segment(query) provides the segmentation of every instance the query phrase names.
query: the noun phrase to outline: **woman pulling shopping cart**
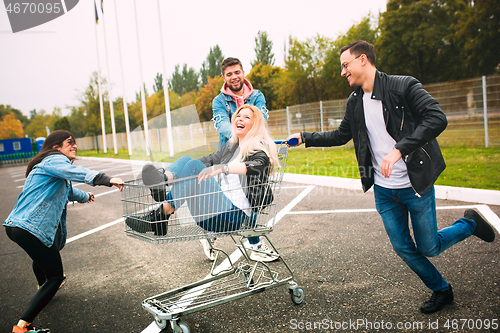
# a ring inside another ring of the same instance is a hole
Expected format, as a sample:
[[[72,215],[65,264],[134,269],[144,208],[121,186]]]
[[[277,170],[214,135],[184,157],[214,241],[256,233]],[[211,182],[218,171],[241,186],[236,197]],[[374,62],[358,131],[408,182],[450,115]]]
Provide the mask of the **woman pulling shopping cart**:
[[[152,186],[151,193],[155,200],[162,203],[159,207],[141,216],[127,218],[126,223],[131,229],[137,232],[153,231],[155,235],[167,235],[169,217],[186,202],[192,216],[198,225],[209,232],[217,233],[238,230],[243,225],[252,225],[256,217],[256,213],[273,200],[271,189],[266,185],[271,172],[278,163],[276,145],[269,135],[261,112],[254,105],[243,105],[234,114],[232,124],[233,135],[228,145],[219,151],[196,160],[184,155],[165,169],[158,169],[150,164],[143,168],[142,179],[145,185]],[[259,237],[248,237],[249,242],[256,251],[252,251],[252,260],[271,261],[277,258],[276,253],[260,242]],[[162,183],[169,184],[170,180],[170,191],[166,194],[166,186],[157,185]],[[214,177],[221,174],[220,185]]]

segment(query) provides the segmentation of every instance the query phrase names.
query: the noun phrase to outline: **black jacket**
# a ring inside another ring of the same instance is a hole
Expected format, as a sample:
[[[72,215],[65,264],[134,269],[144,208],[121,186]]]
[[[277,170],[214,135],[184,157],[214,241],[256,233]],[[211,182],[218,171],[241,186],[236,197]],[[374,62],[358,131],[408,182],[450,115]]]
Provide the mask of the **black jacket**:
[[[243,162],[247,166],[247,171],[246,175],[239,175],[243,190],[250,203],[253,210],[258,211],[271,203],[273,199],[273,195],[269,185],[268,184],[268,179],[270,172],[270,159],[264,151],[258,151],[252,155],[246,157]],[[207,167],[220,164],[227,164],[233,156],[238,147],[238,144],[228,143],[225,147],[211,154],[198,159],[206,165]]]
[[[437,102],[423,87],[417,79],[407,76],[393,76],[377,71],[375,78],[372,99],[382,100],[383,112],[387,131],[396,142],[395,148],[399,149],[407,166],[409,178],[413,188],[417,194],[421,195],[431,188],[440,174],[446,167],[436,138],[447,126],[446,116],[442,111]],[[374,184],[374,173],[365,120],[362,97],[364,93],[360,86],[348,98],[346,110],[343,120],[337,130],[319,133],[303,132],[302,136],[306,147],[315,146],[337,146],[345,144],[353,138],[363,189],[365,193]]]

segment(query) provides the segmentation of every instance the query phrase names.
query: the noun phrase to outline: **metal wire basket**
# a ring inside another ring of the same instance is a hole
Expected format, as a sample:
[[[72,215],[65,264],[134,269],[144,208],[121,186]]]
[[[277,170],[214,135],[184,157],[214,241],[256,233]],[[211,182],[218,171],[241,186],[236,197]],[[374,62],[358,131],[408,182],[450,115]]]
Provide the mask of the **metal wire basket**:
[[[240,209],[227,210],[223,207],[218,207],[215,198],[219,193],[226,193],[235,189],[223,190],[214,188],[201,194],[192,195],[181,198],[182,205],[176,208],[175,213],[169,216],[162,213],[161,205],[167,195],[174,187],[199,186],[196,176],[160,183],[153,186],[147,186],[140,177],[125,183],[125,188],[122,193],[123,216],[125,220],[125,232],[129,235],[151,243],[164,243],[225,236],[240,233],[244,231],[254,231],[258,234],[268,233],[273,228],[275,219],[269,217],[275,215],[279,198],[286,160],[287,151],[285,146],[278,148],[278,157],[279,163],[271,173],[266,184],[260,184],[248,186],[241,188],[245,194],[257,185],[265,198],[268,191],[272,193],[272,202],[266,204],[258,203],[244,210],[245,216]],[[194,212],[193,206],[212,208],[210,214]],[[228,214],[232,222],[227,223],[218,218],[219,214]],[[188,206],[188,201],[196,202]],[[233,219],[233,215],[239,217]]]

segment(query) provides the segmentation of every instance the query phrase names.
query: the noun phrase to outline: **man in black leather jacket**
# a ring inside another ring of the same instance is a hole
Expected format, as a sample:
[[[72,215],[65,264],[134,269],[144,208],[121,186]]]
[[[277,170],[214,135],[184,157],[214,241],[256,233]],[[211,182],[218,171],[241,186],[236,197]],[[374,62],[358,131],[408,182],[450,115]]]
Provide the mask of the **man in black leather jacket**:
[[[412,77],[388,75],[377,70],[375,66],[375,50],[371,44],[358,40],[342,48],[340,54],[342,72],[351,86],[357,88],[349,97],[344,117],[337,130],[322,132],[302,132],[290,136],[298,139],[300,144],[305,143],[306,147],[324,147],[344,145],[353,138],[363,190],[367,192],[374,184],[375,203],[394,250],[434,293],[421,307],[423,313],[434,313],[453,301],[452,289],[432,263],[426,258],[437,255],[458,242],[474,234],[486,242],[494,241],[495,235],[491,227],[475,210],[467,210],[463,216],[449,227],[437,231],[434,183],[446,166],[436,138],[446,127],[447,120],[436,100],[426,91],[418,80]],[[408,215],[411,217],[414,239],[410,234]]]

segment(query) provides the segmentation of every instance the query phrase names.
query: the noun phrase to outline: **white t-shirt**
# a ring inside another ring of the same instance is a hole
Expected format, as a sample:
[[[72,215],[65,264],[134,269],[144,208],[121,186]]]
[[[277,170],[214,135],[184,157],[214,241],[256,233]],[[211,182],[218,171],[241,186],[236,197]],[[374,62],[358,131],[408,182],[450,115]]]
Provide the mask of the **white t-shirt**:
[[[247,216],[251,216],[250,204],[242,188],[241,182],[238,174],[230,174],[226,176],[223,172],[221,175],[221,182],[220,186],[227,198],[237,207],[242,210]],[[239,146],[228,164],[230,165],[240,162],[240,151]]]
[[[395,147],[396,142],[389,134],[386,128],[383,113],[383,106],[381,100],[371,99],[371,93],[365,93],[363,96],[363,103],[365,119],[369,141],[369,145],[372,156],[372,162],[374,169],[374,181],[376,185],[391,189],[399,189],[412,187],[407,172],[407,168],[403,159],[399,159],[394,165],[390,177],[387,178],[382,175],[380,166],[384,157],[390,153]]]

